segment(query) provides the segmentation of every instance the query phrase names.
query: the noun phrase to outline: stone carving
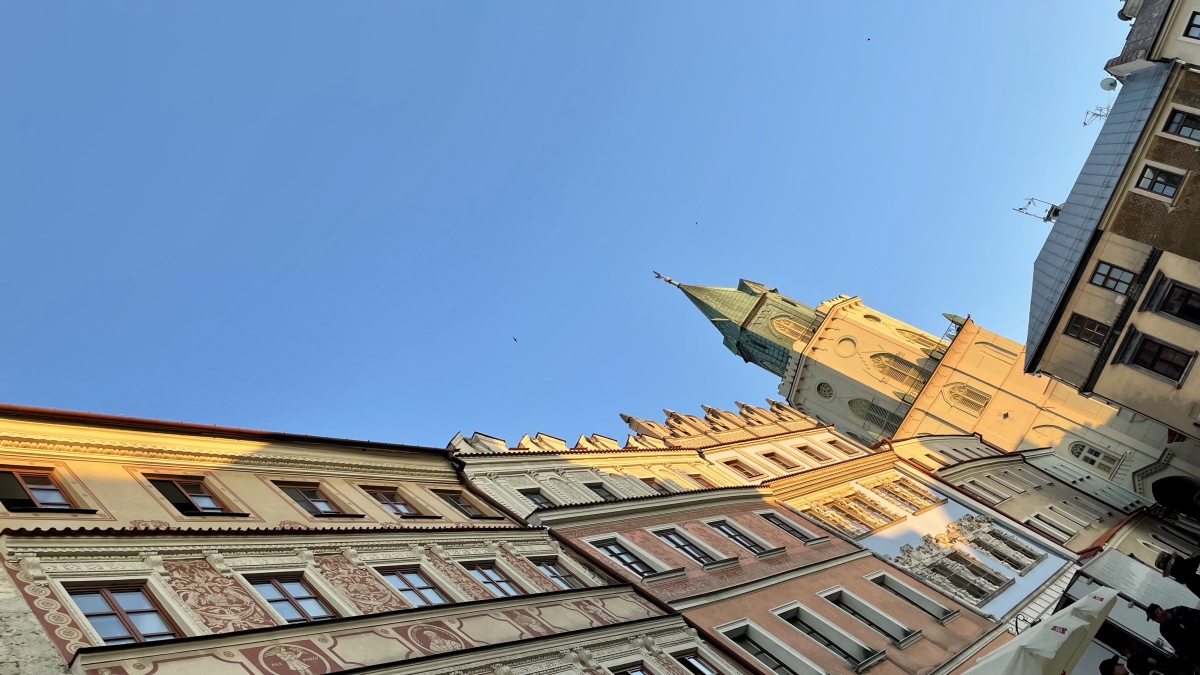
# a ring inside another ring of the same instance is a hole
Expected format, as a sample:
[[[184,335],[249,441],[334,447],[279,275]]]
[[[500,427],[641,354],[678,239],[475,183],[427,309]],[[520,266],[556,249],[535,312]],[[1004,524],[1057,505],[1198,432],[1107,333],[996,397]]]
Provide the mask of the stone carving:
[[[166,530],[173,529],[171,525],[165,521],[159,520],[151,520],[135,519],[130,521],[130,528],[137,530]]]
[[[883,474],[859,480],[858,484],[878,496],[908,512],[914,513],[945,501],[924,487],[894,471],[890,471]]]
[[[316,559],[321,574],[357,607],[363,614],[370,614],[407,608],[406,606],[392,589],[369,571],[356,566],[345,554],[320,555]]]
[[[922,537],[922,544],[918,548],[908,544],[901,547],[899,556],[894,559],[897,566],[925,579],[938,588],[975,606],[982,606],[1012,585],[1013,579],[1005,576],[987,566],[974,556],[954,547],[955,541],[947,534],[933,535],[927,534]]]
[[[994,520],[987,515],[975,516],[969,514],[947,525],[947,535],[953,541],[963,543],[974,547],[1019,573],[1023,574],[1041,562],[1048,555],[1022,542],[1014,536],[994,527]]]
[[[166,561],[164,566],[169,575],[168,583],[188,608],[214,633],[238,631],[275,625],[274,621],[250,593],[231,578],[223,575],[206,560]]]
[[[169,577],[170,573],[165,569],[163,557],[155,552],[142,552],[141,559],[144,565],[149,568],[162,577]]]

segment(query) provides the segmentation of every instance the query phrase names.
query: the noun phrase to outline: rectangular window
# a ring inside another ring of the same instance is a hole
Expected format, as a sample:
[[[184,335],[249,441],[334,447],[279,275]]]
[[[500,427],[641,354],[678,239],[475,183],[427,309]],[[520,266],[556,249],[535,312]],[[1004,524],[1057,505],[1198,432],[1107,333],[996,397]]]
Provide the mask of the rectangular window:
[[[1109,326],[1076,313],[1071,316],[1064,334],[1095,346],[1100,346],[1109,332]]]
[[[204,485],[202,479],[163,479],[150,479],[150,483],[183,515],[193,515],[217,513],[228,513],[229,511]]]
[[[692,652],[673,656],[678,661],[691,673],[695,675],[722,675],[717,669],[706,661],[696,652]]]
[[[5,471],[0,473],[0,501],[7,510],[17,512],[28,511],[73,509],[74,505],[54,480],[49,471]]]
[[[1190,364],[1193,354],[1184,352],[1164,344],[1146,336],[1142,336],[1140,342],[1129,363],[1160,375],[1174,382],[1178,382],[1182,379]]]
[[[594,542],[591,544],[616,562],[640,577],[644,577],[657,572],[653,567],[639,558],[621,543],[614,539]]]
[[[783,518],[776,514],[772,513],[761,513],[760,516],[780,529],[799,540],[806,543],[815,538],[803,532],[798,528]]]
[[[612,671],[614,675],[654,675],[651,671],[647,670],[643,665],[636,665]]]
[[[683,553],[694,561],[702,565],[715,562],[715,558],[704,551],[673,529],[658,530],[654,534],[662,540],[677,550]]]
[[[799,465],[788,458],[781,455],[775,452],[765,452],[761,456],[780,467],[786,470],[796,469]]]
[[[938,455],[930,453],[926,453],[924,457],[932,462],[937,465],[944,467],[950,465],[950,463]]]
[[[736,528],[731,525],[726,521],[717,521],[709,522],[708,525],[728,538],[753,553],[757,554],[765,552],[766,548],[753,540]]]
[[[1200,39],[1200,12],[1193,12],[1185,31],[1184,36],[1189,38]]]
[[[1116,292],[1122,295],[1126,294],[1134,278],[1134,272],[1110,264],[1106,262],[1099,261],[1089,281],[1090,283]]]
[[[1169,315],[1196,326],[1200,326],[1200,293],[1193,289],[1173,283],[1166,293],[1158,308],[1159,312]]]
[[[542,508],[554,506],[555,504],[550,500],[538,489],[524,489],[519,492],[537,508]]]
[[[795,449],[814,461],[821,463],[832,461],[833,458],[826,453],[807,445],[796,446]]]
[[[840,609],[868,626],[877,632],[901,645],[916,637],[916,632],[904,626],[891,617],[885,614],[856,596],[841,589],[839,589],[822,596],[828,601]]]
[[[894,596],[919,609],[943,623],[958,615],[957,611],[948,608],[920,593],[886,573],[881,573],[869,578],[870,581]]]
[[[839,643],[844,640],[835,641],[826,635],[829,631],[827,626],[813,625],[817,622],[810,623],[807,619],[811,619],[797,610],[793,610],[780,617],[792,626],[806,635],[814,641],[844,659],[852,666],[858,666],[859,659]]]
[[[367,487],[363,489],[387,510],[396,516],[405,516],[420,515],[420,512],[401,496],[399,492],[394,488],[377,488]]]
[[[325,496],[323,492],[316,485],[288,484],[276,484],[280,489],[310,515],[316,516],[342,514],[341,509]]]
[[[510,597],[524,595],[524,591],[491,563],[474,563],[463,565],[469,573],[497,597]]]
[[[738,460],[729,460],[724,462],[725,465],[737,473],[747,478],[756,478],[761,476],[761,473]]]
[[[656,492],[665,495],[672,494],[672,491],[666,487],[663,483],[656,479],[652,478],[646,478],[641,480]]]
[[[401,595],[409,604],[415,607],[420,607],[445,604],[449,602],[447,596],[417,568],[407,568],[405,569],[383,570],[381,574]]]
[[[251,585],[287,623],[302,623],[333,618],[337,616],[300,576],[284,576],[280,577],[257,577],[249,579]]]
[[[958,486],[966,489],[969,492],[992,504],[997,504],[1010,498],[1011,496],[990,487],[974,479],[969,479]]]
[[[1173,110],[1163,130],[1166,133],[1192,139],[1200,140],[1200,117],[1192,113],[1178,110]]]
[[[116,645],[164,640],[179,637],[180,633],[169,621],[167,616],[141,585],[67,588],[70,597],[106,645]]]
[[[1157,167],[1146,165],[1136,187],[1140,189],[1170,198],[1174,197],[1182,184],[1184,176]]]
[[[716,488],[717,486],[700,474],[689,474],[689,478],[694,482],[701,486],[701,488],[708,489]]]
[[[742,649],[766,666],[770,670],[779,675],[799,675],[796,671],[786,665],[773,654],[756,641],[746,632],[734,635],[729,638]]]
[[[603,501],[608,502],[616,501],[618,498],[601,483],[593,483],[584,485]]]
[[[565,590],[585,588],[585,584],[568,570],[564,564],[557,560],[536,560],[533,564],[557,585]]]
[[[1049,518],[1039,513],[1035,513],[1024,522],[1061,543],[1065,542],[1077,534],[1077,531],[1055,520]]]
[[[456,491],[435,491],[434,493],[448,504],[464,515],[470,518],[476,518],[485,516],[485,514],[476,507],[462,492]]]

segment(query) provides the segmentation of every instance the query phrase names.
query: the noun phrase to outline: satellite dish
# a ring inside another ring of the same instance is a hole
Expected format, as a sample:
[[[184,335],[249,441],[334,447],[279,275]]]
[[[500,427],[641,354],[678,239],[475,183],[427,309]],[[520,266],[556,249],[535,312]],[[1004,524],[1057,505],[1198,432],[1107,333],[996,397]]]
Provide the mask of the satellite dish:
[[[1118,81],[1114,78],[1109,77],[1101,80],[1100,84],[1100,88],[1105,91],[1114,91],[1118,85]]]

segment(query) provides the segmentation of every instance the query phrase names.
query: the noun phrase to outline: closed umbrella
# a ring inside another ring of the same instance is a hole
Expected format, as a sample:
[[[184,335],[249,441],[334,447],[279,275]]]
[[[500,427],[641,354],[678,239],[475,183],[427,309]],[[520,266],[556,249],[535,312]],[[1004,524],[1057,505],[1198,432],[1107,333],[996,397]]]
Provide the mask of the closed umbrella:
[[[1099,585],[1087,595],[1071,605],[1043,619],[1040,623],[1027,629],[1010,642],[978,660],[975,666],[962,675],[986,675],[1000,673],[1007,675],[1064,675],[1070,672],[1080,659],[1115,604],[1118,596],[1116,590]]]

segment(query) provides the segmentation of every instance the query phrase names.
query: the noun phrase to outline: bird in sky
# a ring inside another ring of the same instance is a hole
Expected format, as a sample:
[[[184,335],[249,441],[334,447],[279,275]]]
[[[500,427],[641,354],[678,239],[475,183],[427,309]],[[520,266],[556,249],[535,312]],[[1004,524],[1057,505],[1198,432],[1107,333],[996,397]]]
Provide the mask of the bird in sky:
[[[514,342],[518,342],[518,339],[515,337],[512,338]]]

